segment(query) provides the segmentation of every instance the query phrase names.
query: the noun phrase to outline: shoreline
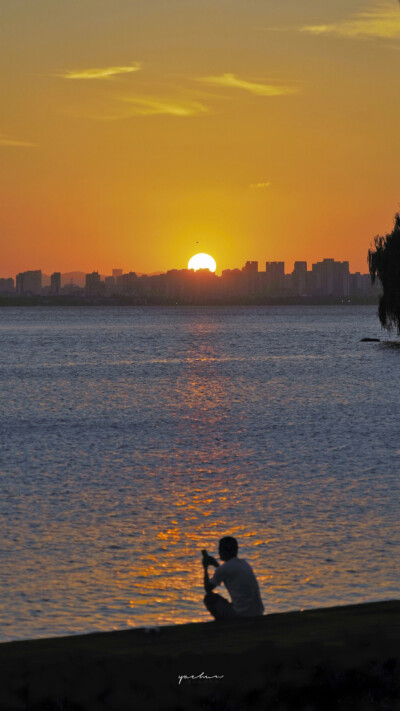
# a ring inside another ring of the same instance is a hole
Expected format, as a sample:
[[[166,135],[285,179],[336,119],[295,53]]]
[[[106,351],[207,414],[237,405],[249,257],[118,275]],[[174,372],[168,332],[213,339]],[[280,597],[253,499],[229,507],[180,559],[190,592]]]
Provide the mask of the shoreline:
[[[267,297],[206,299],[161,298],[148,296],[125,296],[103,297],[67,296],[0,296],[0,308],[15,307],[36,307],[40,306],[53,307],[81,307],[96,306],[119,307],[123,306],[140,307],[196,307],[207,306],[211,307],[246,306],[361,306],[378,306],[380,296],[366,297],[330,297],[318,296],[298,297],[294,296],[280,297]]]
[[[393,600],[292,612],[269,614],[259,618],[178,624],[148,631],[144,628],[32,640],[6,642],[0,643],[0,711],[99,711],[106,708],[115,711],[249,711],[255,709],[306,711],[337,709],[400,709],[400,600]]]

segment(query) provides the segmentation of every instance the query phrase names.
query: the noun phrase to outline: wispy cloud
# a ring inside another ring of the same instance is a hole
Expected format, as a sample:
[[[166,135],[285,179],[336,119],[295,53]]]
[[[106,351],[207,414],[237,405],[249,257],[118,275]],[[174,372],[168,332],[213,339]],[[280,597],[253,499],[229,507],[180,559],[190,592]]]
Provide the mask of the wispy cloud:
[[[301,31],[310,33],[316,35],[329,34],[351,38],[369,38],[392,39],[400,39],[400,9],[397,3],[381,3],[370,8],[370,9],[360,13],[340,22],[320,25],[309,25],[301,27]]]
[[[203,104],[190,99],[162,97],[156,96],[135,95],[131,96],[123,96],[117,97],[102,108],[87,110],[83,106],[72,108],[64,109],[63,112],[76,118],[83,118],[91,120],[110,122],[125,120],[135,117],[146,116],[155,116],[190,117],[208,113],[209,109]]]
[[[13,147],[37,147],[38,144],[26,141],[19,140],[3,134],[0,134],[0,146]]]
[[[72,70],[56,75],[64,78],[69,79],[86,80],[107,79],[117,75],[127,74],[139,71],[141,68],[141,63],[135,62],[130,65],[124,66],[116,66],[97,68],[92,68],[80,70]]]
[[[260,183],[252,184],[251,183],[250,188],[252,188],[261,189],[270,187],[271,183],[269,182],[258,182]]]
[[[184,117],[200,115],[208,112],[207,107],[200,103],[192,100],[164,98],[160,97],[140,97],[134,96],[132,97],[124,97],[124,101],[132,105],[129,114],[134,115],[148,116],[155,115],[166,115],[178,117]]]
[[[276,84],[263,84],[256,82],[246,81],[231,73],[226,73],[219,76],[212,76],[200,78],[197,80],[210,85],[219,86],[227,88],[231,88],[244,90],[258,96],[268,96],[268,97],[284,95],[296,93],[298,89],[284,85]]]

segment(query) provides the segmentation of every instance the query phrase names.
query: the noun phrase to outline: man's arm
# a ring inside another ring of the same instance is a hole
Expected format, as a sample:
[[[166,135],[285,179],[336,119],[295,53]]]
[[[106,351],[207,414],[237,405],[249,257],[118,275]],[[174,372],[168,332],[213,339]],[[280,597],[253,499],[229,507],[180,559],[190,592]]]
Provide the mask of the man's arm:
[[[212,565],[217,568],[219,567],[219,564],[214,557],[209,556],[203,560],[204,574],[204,586],[206,593],[211,592],[216,586],[216,584],[213,584],[210,580],[208,572],[208,565]]]
[[[212,591],[216,586],[216,585],[211,583],[208,573],[208,568],[204,566],[204,586],[206,593],[208,593]]]

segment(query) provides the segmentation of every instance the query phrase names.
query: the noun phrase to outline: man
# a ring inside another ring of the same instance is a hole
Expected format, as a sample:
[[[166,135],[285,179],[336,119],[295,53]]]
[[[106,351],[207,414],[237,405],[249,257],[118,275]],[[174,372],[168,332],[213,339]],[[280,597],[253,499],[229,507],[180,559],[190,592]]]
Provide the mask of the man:
[[[258,583],[250,564],[245,560],[237,557],[238,543],[234,537],[223,537],[219,543],[219,555],[224,564],[220,565],[216,559],[208,555],[206,551],[203,552],[204,582],[205,592],[204,603],[211,614],[216,620],[221,619],[258,616],[263,614],[264,608],[261,598]],[[232,598],[230,603],[221,595],[211,592],[214,588],[223,582]],[[213,577],[209,579],[208,570],[209,565],[215,566],[216,570]]]

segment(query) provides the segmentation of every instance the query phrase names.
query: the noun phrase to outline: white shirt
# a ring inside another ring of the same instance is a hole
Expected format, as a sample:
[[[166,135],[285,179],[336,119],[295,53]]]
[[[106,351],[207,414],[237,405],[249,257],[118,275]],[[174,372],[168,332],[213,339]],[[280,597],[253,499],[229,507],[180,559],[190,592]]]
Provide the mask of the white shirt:
[[[257,616],[263,614],[264,608],[261,598],[258,583],[250,564],[244,559],[233,557],[217,568],[213,577],[210,582],[214,585],[218,585],[224,583],[230,595],[234,611],[241,616]]]

